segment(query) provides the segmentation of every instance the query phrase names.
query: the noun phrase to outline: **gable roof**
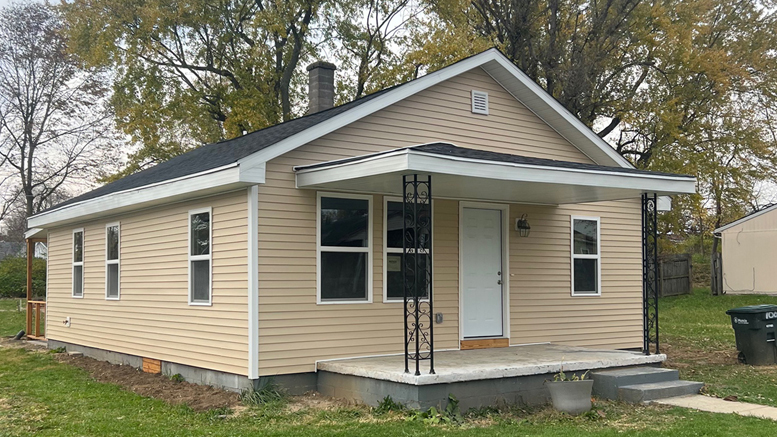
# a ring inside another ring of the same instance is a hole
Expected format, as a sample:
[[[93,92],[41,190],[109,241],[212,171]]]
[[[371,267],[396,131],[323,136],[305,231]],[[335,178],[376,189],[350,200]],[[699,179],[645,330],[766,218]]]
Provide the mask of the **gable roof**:
[[[151,167],[125,177],[56,205],[53,209],[114,193],[159,183],[165,181],[199,173],[236,163],[241,159],[291,136],[323,122],[339,114],[352,109],[390,90],[386,89],[342,105],[265,128],[236,138],[202,146]]]
[[[150,206],[150,199],[158,201],[169,192],[181,197],[189,193],[202,193],[203,187],[216,188],[216,183],[231,188],[264,182],[264,170],[266,162],[437,84],[475,68],[481,68],[514,97],[597,164],[614,167],[633,168],[623,157],[518,68],[496,49],[490,49],[419,78],[372,94],[343,105],[266,128],[240,137],[200,147],[163,163],[128,176],[57,205],[28,219],[28,227],[51,226],[64,220],[79,217],[80,212],[74,207],[110,197],[112,201],[100,207],[94,206],[92,215],[110,213],[106,208],[118,209],[141,204]],[[58,214],[59,218],[46,218],[52,213],[70,209],[68,214]],[[174,190],[162,190],[160,186],[178,183]],[[227,169],[237,170],[227,177],[221,171]],[[185,182],[198,177],[198,184]],[[139,194],[139,190],[150,190],[145,196]]]
[[[713,233],[716,234],[722,232],[740,224],[772,211],[777,209],[777,204],[771,204],[750,213],[741,218],[714,230]]]

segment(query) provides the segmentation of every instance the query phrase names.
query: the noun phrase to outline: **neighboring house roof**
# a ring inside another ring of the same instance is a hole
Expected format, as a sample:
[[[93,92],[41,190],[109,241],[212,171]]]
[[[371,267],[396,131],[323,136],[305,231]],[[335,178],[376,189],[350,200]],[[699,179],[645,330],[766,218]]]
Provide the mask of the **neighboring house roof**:
[[[367,96],[337,107],[276,125],[233,139],[201,147],[67,201],[31,217],[28,221],[29,228],[55,226],[96,217],[218,192],[264,182],[266,162],[437,84],[475,68],[481,68],[525,106],[597,164],[625,168],[634,168],[610,146],[525,74],[496,49],[491,49],[414,80]]]
[[[771,204],[767,205],[760,209],[750,213],[741,218],[714,230],[713,233],[716,234],[724,231],[738,225],[762,215],[777,209],[777,204]]]

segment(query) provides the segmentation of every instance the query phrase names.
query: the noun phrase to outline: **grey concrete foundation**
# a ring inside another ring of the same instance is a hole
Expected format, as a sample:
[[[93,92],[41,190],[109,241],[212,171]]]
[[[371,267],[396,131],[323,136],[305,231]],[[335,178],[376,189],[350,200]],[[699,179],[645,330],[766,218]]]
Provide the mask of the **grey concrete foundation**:
[[[288,394],[293,396],[302,395],[308,392],[317,390],[318,375],[314,372],[308,372],[310,373],[305,373],[281,375],[261,377],[254,381],[254,387],[257,389],[261,388],[267,381],[272,381],[283,389]]]
[[[466,381],[461,382],[423,385],[413,385],[391,381],[335,373],[324,371],[318,371],[318,391],[322,394],[376,406],[387,396],[411,409],[425,410],[431,407],[443,408],[447,405],[449,395],[453,395],[460,401],[459,406],[462,411],[485,406],[506,405],[514,405],[533,406],[547,404],[550,400],[550,394],[544,384],[546,380],[552,379],[552,375],[535,375],[495,379]]]
[[[110,351],[91,347],[58,341],[59,340],[48,339],[48,349],[54,349],[65,348],[67,352],[80,352],[85,356],[93,358],[100,361],[106,361],[112,364],[122,365],[126,365],[138,368],[142,368],[142,358],[137,356]]]
[[[188,382],[205,385],[209,385],[236,392],[244,390],[253,386],[253,382],[245,376],[163,361],[161,362],[162,374],[169,376],[179,374]],[[115,364],[131,366],[135,368],[142,368],[142,357],[85,346],[49,339],[48,344],[49,349],[65,348],[68,352],[80,352],[85,356]]]

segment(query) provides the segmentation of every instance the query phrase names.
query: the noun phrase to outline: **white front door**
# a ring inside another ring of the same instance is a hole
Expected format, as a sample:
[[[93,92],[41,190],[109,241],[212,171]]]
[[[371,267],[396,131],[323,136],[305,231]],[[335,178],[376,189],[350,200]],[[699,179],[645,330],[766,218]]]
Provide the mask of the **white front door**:
[[[462,334],[464,338],[473,337],[499,337],[503,335],[502,249],[502,211],[495,209],[463,208],[461,256],[462,280]]]

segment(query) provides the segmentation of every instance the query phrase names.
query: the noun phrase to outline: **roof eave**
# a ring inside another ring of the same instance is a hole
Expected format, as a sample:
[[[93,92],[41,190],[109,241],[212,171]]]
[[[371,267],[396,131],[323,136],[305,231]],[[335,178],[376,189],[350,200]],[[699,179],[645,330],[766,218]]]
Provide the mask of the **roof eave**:
[[[249,167],[235,163],[204,172],[141,187],[113,193],[67,205],[37,214],[28,218],[28,228],[44,229],[121,214],[166,204],[203,197],[265,182],[264,165]]]

